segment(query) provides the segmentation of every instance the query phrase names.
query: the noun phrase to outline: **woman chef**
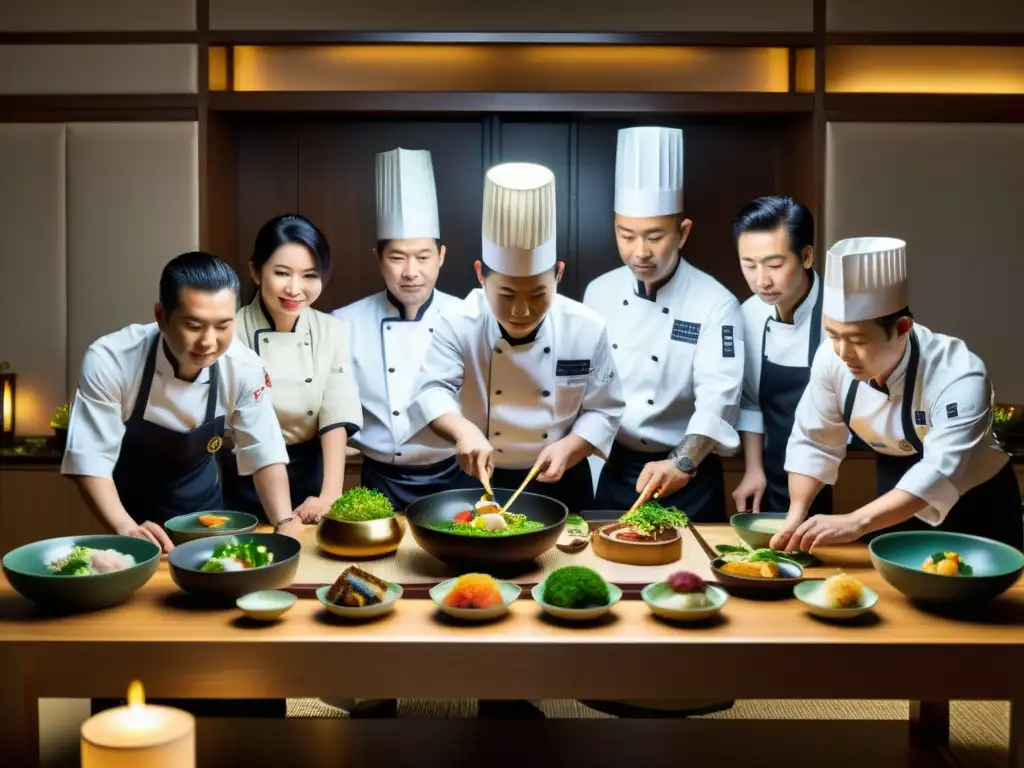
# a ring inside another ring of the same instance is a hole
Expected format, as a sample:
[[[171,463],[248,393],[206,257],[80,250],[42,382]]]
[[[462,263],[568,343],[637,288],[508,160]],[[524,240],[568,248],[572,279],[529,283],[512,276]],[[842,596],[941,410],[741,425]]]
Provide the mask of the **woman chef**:
[[[376,155],[377,247],[375,253],[387,289],[331,313],[349,324],[353,363],[363,408],[363,428],[353,441],[363,455],[361,484],[386,494],[399,510],[422,496],[465,485],[468,479],[459,469],[452,446],[427,428],[405,440],[408,427],[408,405],[413,393],[413,385],[442,313],[461,304],[460,300],[434,288],[446,253],[441,244],[437,200],[430,152],[423,150],[396,149]]]
[[[732,225],[743,274],[753,294],[742,305],[746,354],[743,397],[736,427],[743,441],[745,474],[732,495],[738,511],[787,511],[789,507],[788,478],[784,468],[786,449],[792,429],[796,408],[809,379],[811,364],[822,337],[821,325],[823,292],[820,279],[813,269],[814,220],[808,208],[787,196],[760,197],[744,206]],[[816,497],[810,514],[831,512],[831,489],[829,485]]]
[[[482,262],[475,265],[482,289],[474,290],[457,311],[442,316],[426,356],[409,411],[411,435],[426,425],[453,444],[460,464],[466,472],[482,479],[493,471],[492,485],[517,488],[535,464],[540,470],[537,479],[548,486],[539,492],[564,502],[572,512],[593,508],[593,482],[586,457],[593,453],[605,456],[610,448],[624,407],[620,383],[615,374],[605,325],[598,315],[579,303],[555,294],[564,266],[556,259],[554,175],[548,168],[532,164],[512,163],[496,166],[487,172],[484,189]]]
[[[992,430],[992,386],[983,362],[959,339],[937,334],[914,321],[909,310],[905,242],[893,238],[869,237],[838,241],[828,253],[824,284],[824,329],[831,342],[817,350],[810,381],[798,407],[786,459],[791,501],[785,527],[770,543],[776,549],[809,551],[813,546],[845,543],[882,530],[937,529],[983,536],[1022,548],[1024,537],[1020,492],[1008,456],[999,448]],[[812,501],[822,485],[834,483],[847,446],[847,427],[877,452],[877,499],[849,514],[806,517]]]
[[[72,409],[62,473],[73,477],[87,503],[104,525],[120,534],[150,539],[168,550],[173,547],[160,525],[174,515],[224,507],[214,454],[220,449],[225,426],[236,434],[239,473],[252,476],[268,520],[283,533],[295,534],[302,524],[292,516],[286,468],[288,457],[271,401],[271,383],[259,358],[234,337],[239,281],[231,267],[210,254],[195,252],[180,255],[165,266],[160,281],[155,324],[130,326],[97,339],[86,352]]]
[[[688,264],[679,254],[693,223],[683,217],[683,133],[675,128],[641,127],[619,130],[615,182],[615,236],[624,266],[595,279],[588,287],[583,301],[606,319],[617,371],[621,374],[627,405],[620,429],[599,480],[596,504],[599,509],[626,510],[641,493],[645,498],[656,492],[663,503],[679,506],[695,521],[725,521],[726,511],[723,469],[719,458],[711,453],[719,444],[730,450],[740,447],[734,424],[738,415],[743,380],[744,352],[742,320],[738,300],[712,277]]]
[[[274,384],[274,406],[289,455],[288,471],[292,508],[306,524],[318,521],[342,493],[347,441],[363,424],[358,391],[349,361],[347,323],[311,308],[331,273],[331,254],[325,237],[310,221],[299,215],[283,215],[266,222],[257,235],[249,268],[257,289],[253,300],[239,312],[236,331],[241,341],[259,355]],[[250,479],[239,474],[234,462],[228,456],[223,463],[225,497],[229,507],[262,516],[259,498]]]

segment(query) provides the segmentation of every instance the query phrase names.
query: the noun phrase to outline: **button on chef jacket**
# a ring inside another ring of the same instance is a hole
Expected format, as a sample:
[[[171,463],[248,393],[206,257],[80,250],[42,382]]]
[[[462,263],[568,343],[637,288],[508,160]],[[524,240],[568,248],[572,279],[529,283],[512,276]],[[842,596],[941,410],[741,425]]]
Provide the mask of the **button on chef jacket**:
[[[725,449],[736,449],[740,443],[735,427],[742,390],[745,352],[740,304],[728,290],[709,275],[681,259],[678,268],[670,280],[649,297],[627,266],[621,267],[594,280],[588,287],[583,302],[606,319],[615,363],[628,402],[616,440],[629,449],[648,452],[673,449],[686,435],[701,434],[716,440]]]
[[[455,456],[453,447],[429,429],[423,430],[405,440],[409,429],[408,406],[414,392],[414,384],[443,313],[461,305],[461,300],[435,289],[414,320],[405,320],[403,305],[386,290],[334,311],[333,315],[347,322],[350,332],[350,346],[363,412],[363,428],[351,442],[365,455],[379,462],[400,465],[429,465]]]
[[[472,291],[457,311],[442,317],[415,386],[416,395],[410,408],[411,431],[415,432],[446,413],[457,411],[480,428],[495,449],[494,466],[501,469],[529,469],[543,448],[572,432],[590,443],[603,458],[609,453],[624,409],[622,390],[610,352],[605,324],[600,317],[579,303],[557,294],[532,343],[512,345],[504,339],[481,288]]]
[[[925,501],[930,505],[916,515],[926,523],[939,526],[963,494],[994,477],[1006,464],[1009,458],[1000,448],[991,429],[992,386],[983,361],[971,352],[962,340],[932,332],[916,322],[912,330],[919,347],[916,376],[910,386],[911,408],[903,407],[908,391],[907,373],[913,346],[908,342],[906,353],[881,390],[863,383],[858,387],[849,420],[851,429],[879,454],[902,457],[916,454],[904,426],[904,410],[912,414],[912,428],[923,449],[922,459],[905,472],[896,487]],[[830,485],[836,482],[839,466],[846,452],[848,434],[843,412],[854,377],[829,344],[823,344],[816,354],[809,383],[800,402],[787,451],[786,471],[804,474]]]
[[[158,331],[157,324],[132,325],[96,340],[86,351],[70,417],[66,449],[61,468],[63,474],[111,478],[119,455],[126,422],[134,408],[151,342]],[[236,433],[238,474],[249,475],[271,464],[288,464],[288,455],[272,402],[272,387],[267,387],[264,367],[258,356],[236,337],[218,361],[219,369],[216,415],[226,415],[226,424]],[[154,375],[143,420],[173,431],[190,432],[205,421],[209,386],[209,368],[203,368],[195,382],[187,382],[176,378],[162,344],[156,355]]]

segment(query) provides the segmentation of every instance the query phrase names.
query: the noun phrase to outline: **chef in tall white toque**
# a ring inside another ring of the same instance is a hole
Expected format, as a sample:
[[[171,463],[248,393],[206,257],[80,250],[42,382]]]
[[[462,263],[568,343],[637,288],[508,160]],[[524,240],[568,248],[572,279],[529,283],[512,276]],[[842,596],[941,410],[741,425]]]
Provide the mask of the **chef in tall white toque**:
[[[363,455],[361,484],[384,493],[399,510],[422,496],[465,485],[467,479],[456,462],[452,446],[427,428],[409,435],[409,403],[414,391],[413,386],[442,314],[461,304],[459,299],[434,288],[447,251],[441,243],[437,198],[430,152],[399,148],[376,155],[377,256],[386,289],[331,313],[350,324],[350,348],[363,411],[363,427],[350,441]]]
[[[628,403],[616,441],[599,479],[596,502],[599,509],[628,509],[639,495],[657,494],[661,502],[682,508],[693,521],[724,521],[727,516],[721,460],[713,453],[719,445],[732,452],[740,445],[735,425],[740,405],[744,366],[743,324],[738,300],[714,278],[689,264],[680,254],[693,224],[683,216],[683,132],[676,128],[640,127],[621,130],[618,135],[614,204],[616,241],[624,266],[595,279],[588,287],[583,301],[607,320],[614,358]]]
[[[791,502],[785,528],[770,543],[776,549],[809,551],[813,546],[850,542],[883,531],[929,528],[977,535],[1024,547],[1024,529],[1020,493],[1008,455],[999,447],[992,430],[993,388],[984,364],[960,339],[938,334],[915,322],[910,311],[905,241],[886,237],[863,237],[838,241],[828,252],[824,282],[823,326],[831,343],[820,347],[813,363],[810,382],[799,403],[786,457]],[[849,514],[805,516],[815,496],[824,484],[834,484],[847,447],[848,428],[877,452],[877,499]]]
[[[168,550],[173,547],[161,524],[179,514],[224,508],[215,453],[221,449],[226,427],[234,431],[239,475],[253,477],[255,489],[269,522],[283,533],[296,533],[303,525],[292,513],[287,472],[288,455],[271,399],[272,383],[259,357],[234,336],[240,280],[225,262],[207,253],[193,252],[178,256],[166,265],[161,275],[154,323],[133,325],[99,338],[86,351],[72,407],[62,473],[73,478],[89,507],[105,526],[120,534],[149,539]]]
[[[556,254],[555,176],[547,167],[525,163],[506,163],[490,169],[486,175],[483,211],[482,260],[475,264],[481,288],[472,291],[459,310],[441,318],[417,382],[410,417],[412,434],[426,425],[453,444],[462,469],[479,479],[492,473],[492,486],[517,488],[534,465],[539,467],[537,492],[558,499],[575,512],[593,508],[593,483],[587,456],[608,454],[624,408],[621,384],[615,372],[605,323],[600,316],[580,303],[556,294],[564,266]]]

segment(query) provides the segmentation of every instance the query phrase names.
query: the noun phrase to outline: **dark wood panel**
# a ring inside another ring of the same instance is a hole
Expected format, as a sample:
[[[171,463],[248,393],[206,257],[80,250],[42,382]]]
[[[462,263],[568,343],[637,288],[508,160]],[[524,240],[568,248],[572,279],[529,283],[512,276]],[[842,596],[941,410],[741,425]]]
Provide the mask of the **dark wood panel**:
[[[480,216],[482,205],[484,131],[481,121],[357,121],[336,119],[304,122],[299,133],[299,210],[322,228],[332,247],[334,274],[315,306],[327,312],[384,288],[378,265],[372,251],[376,244],[375,154],[399,147],[431,151],[437,190],[441,236],[448,253],[437,284],[441,290],[463,297],[477,284],[472,264],[480,255]]]
[[[814,147],[814,122],[810,116],[798,116],[787,124],[780,126],[777,136],[775,183],[773,193],[789,195],[809,208],[814,216],[817,226],[820,213],[818,203],[816,179],[814,173],[815,164]],[[816,264],[820,269],[824,268],[824,252],[815,251]]]
[[[813,45],[814,38],[811,32],[580,32],[398,31],[308,30],[217,30],[210,33],[210,44],[229,45],[283,45],[395,43],[424,44],[539,44],[606,45],[646,45],[760,47],[803,47]]]
[[[238,242],[238,180],[238,145],[234,125],[222,115],[208,112],[206,123],[206,153],[204,203],[201,215],[206,217],[205,238],[202,243],[202,247],[237,266],[239,253]]]
[[[909,32],[863,31],[859,32],[829,32],[826,36],[826,45],[893,45],[908,46],[917,45],[940,46],[1007,46],[1012,47],[1024,45],[1024,32],[993,33],[977,32]]]
[[[1024,95],[901,94],[849,93],[829,93],[824,96],[823,121],[939,122],[1024,122]]]
[[[88,44],[92,45],[153,44],[184,44],[198,42],[198,33],[194,31],[52,31],[50,32],[0,32],[0,45],[71,45]]]

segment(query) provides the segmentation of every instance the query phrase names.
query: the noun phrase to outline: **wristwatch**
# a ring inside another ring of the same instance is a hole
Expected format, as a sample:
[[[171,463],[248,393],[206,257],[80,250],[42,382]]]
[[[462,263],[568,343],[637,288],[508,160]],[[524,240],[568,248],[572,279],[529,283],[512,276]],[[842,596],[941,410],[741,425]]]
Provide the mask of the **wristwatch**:
[[[294,516],[290,516],[276,522],[273,529],[274,533],[278,533],[280,527],[289,522],[295,519]]]
[[[684,455],[672,457],[673,465],[680,471],[692,477],[696,474],[697,470],[696,466],[692,458]]]

